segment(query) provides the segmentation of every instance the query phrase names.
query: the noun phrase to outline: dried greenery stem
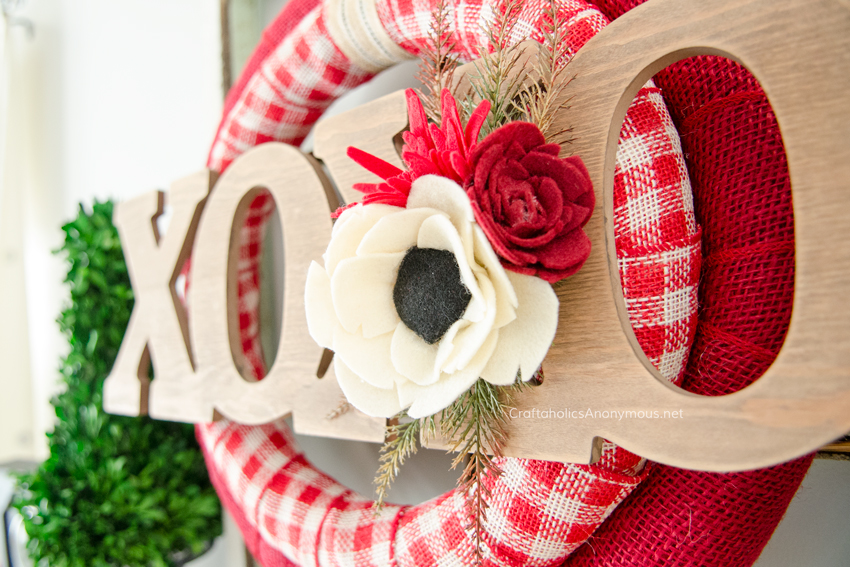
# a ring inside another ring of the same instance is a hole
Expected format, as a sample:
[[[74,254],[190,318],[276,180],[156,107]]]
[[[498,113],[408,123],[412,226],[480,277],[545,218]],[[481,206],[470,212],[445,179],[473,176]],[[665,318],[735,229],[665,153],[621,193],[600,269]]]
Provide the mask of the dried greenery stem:
[[[432,26],[429,32],[421,54],[419,71],[415,77],[423,84],[425,91],[420,97],[427,115],[434,123],[441,123],[441,92],[443,88],[449,88],[455,96],[457,87],[453,83],[454,72],[458,65],[458,58],[453,54],[456,44],[451,38],[449,5],[446,0],[439,0],[432,14]]]
[[[553,121],[557,112],[567,107],[568,100],[557,101],[562,98],[563,92],[569,81],[564,77],[569,57],[565,32],[554,0],[550,0],[544,16],[544,23],[541,29],[543,41],[539,48],[535,71],[539,79],[524,86],[513,100],[514,110],[522,114],[522,119],[537,125],[548,142],[562,143],[568,141],[565,136],[571,129],[552,132]]]
[[[469,77],[470,94],[491,104],[491,109],[481,131],[482,137],[510,121],[519,120],[531,122],[538,126],[548,142],[563,143],[570,141],[566,135],[571,129],[552,131],[553,121],[558,111],[567,107],[568,101],[563,100],[563,92],[569,81],[564,77],[569,56],[564,26],[554,0],[550,0],[546,8],[540,32],[543,37],[533,71],[536,81],[526,81],[528,74],[520,68],[523,52],[514,42],[514,32],[522,5],[521,0],[506,0],[500,8],[498,17],[492,26],[483,29],[487,42],[477,50],[481,60],[474,63],[475,71]],[[447,85],[459,103],[463,117],[468,117],[476,105],[470,96],[458,97],[458,86],[453,79],[459,60],[452,53],[457,44],[451,38],[450,13],[446,0],[440,0],[432,13],[433,24],[422,52],[418,78],[425,86],[421,98],[428,117],[436,123],[440,123],[441,111],[440,92]]]
[[[504,426],[505,416],[499,397],[498,389],[485,381],[480,380],[443,412],[441,422],[442,430],[446,437],[454,441],[453,450],[458,451],[452,464],[453,469],[465,461],[465,466],[459,480],[459,487],[466,497],[468,518],[468,524],[464,528],[472,530],[475,546],[475,553],[479,563],[481,559],[481,535],[490,493],[485,481],[488,476],[496,478],[502,471],[496,466],[488,452],[492,452],[494,457],[501,456],[506,434]]]
[[[470,74],[470,84],[476,96],[491,103],[491,110],[482,129],[482,137],[506,123],[521,118],[514,101],[523,85],[524,73],[516,72],[522,53],[519,49],[511,45],[513,32],[517,22],[522,3],[518,0],[506,0],[501,8],[499,16],[494,25],[483,29],[488,43],[479,49],[480,62],[475,63],[476,74]]]
[[[388,427],[385,441],[381,449],[380,464],[375,480],[377,497],[374,507],[376,512],[380,511],[390,487],[397,476],[406,458],[417,452],[419,436],[423,420],[401,421],[407,419],[406,412],[402,411],[394,419],[395,423]]]
[[[514,405],[515,394],[529,387],[528,383],[518,381],[509,387],[498,387],[480,379],[440,414],[439,420],[432,416],[410,421],[403,411],[394,418],[395,423],[388,428],[386,440],[381,450],[380,465],[375,481],[378,498],[375,504],[376,513],[381,509],[388,491],[405,460],[417,451],[420,434],[426,438],[432,438],[439,434],[452,443],[451,451],[457,452],[452,464],[452,469],[464,463],[464,468],[458,482],[458,487],[466,498],[468,522],[464,529],[471,530],[475,545],[475,555],[479,564],[482,559],[481,536],[490,494],[485,481],[496,477],[502,473],[493,459],[502,455],[507,438],[508,409]]]

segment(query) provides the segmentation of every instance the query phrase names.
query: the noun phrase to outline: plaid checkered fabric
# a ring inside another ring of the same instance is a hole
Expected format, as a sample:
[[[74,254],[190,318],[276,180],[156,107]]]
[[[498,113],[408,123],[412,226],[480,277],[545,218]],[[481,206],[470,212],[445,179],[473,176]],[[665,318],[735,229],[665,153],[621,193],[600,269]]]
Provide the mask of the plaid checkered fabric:
[[[223,121],[208,157],[208,168],[221,172],[239,155],[255,145],[271,141],[282,141],[298,146],[321,115],[336,98],[369,79],[374,75],[351,64],[329,37],[321,6],[310,11],[304,18],[265,59],[245,86],[243,93]]]
[[[473,565],[474,556],[463,498],[456,490],[412,508],[388,505],[375,517],[370,503],[311,466],[298,449],[285,422],[246,427],[224,420],[196,428],[212,479],[226,507],[236,519],[253,555],[266,567],[281,565],[335,565],[380,566]],[[666,378],[680,381],[696,324],[700,234],[694,218],[690,187],[677,134],[658,90],[649,82],[631,105],[620,135],[614,186],[616,241],[620,271],[630,319],[642,348]],[[558,565],[590,535],[645,476],[645,460],[606,441],[601,461],[589,466],[505,458],[498,461],[505,474],[487,481],[492,494],[482,537],[486,565]],[[223,170],[241,153],[254,145],[272,140],[298,144],[331,101],[371,75],[350,64],[328,36],[321,9],[313,8],[252,70],[251,78],[239,80],[243,90],[235,94],[210,152],[209,168]],[[248,364],[258,377],[264,373],[257,321],[260,246],[273,202],[266,196],[257,198],[240,236],[242,244],[239,261],[240,330]],[[378,0],[376,9],[392,40],[416,55],[426,39],[434,0]],[[475,57],[484,40],[481,24],[490,25],[496,16],[494,4],[480,0],[448,2],[458,51],[465,59]],[[575,52],[608,22],[600,12],[581,0],[563,0],[557,4],[566,28],[570,54]],[[546,0],[532,0],[523,4],[514,40],[538,37]],[[293,0],[287,8],[305,2]],[[283,25],[280,17],[272,27]]]
[[[376,517],[371,501],[359,496],[311,466],[298,449],[284,421],[258,426],[246,426],[224,420],[198,427],[198,437],[210,468],[211,478],[226,507],[236,517],[251,552],[266,567],[284,565],[397,566],[473,565],[473,538],[466,528],[468,517],[464,496],[455,490],[418,506],[385,506]],[[580,545],[643,478],[643,473],[634,474],[635,463],[624,454],[618,462],[609,444],[604,463],[592,466],[568,465],[544,461],[503,458],[498,463],[504,474],[487,482],[492,494],[483,535],[486,565],[557,565],[567,554]]]
[[[647,357],[666,379],[681,384],[696,327],[697,294],[700,270],[700,231],[695,222],[691,187],[676,129],[662,99],[660,90],[649,84],[638,93],[629,109],[620,133],[614,184],[615,239],[622,285],[632,328]]]
[[[503,2],[475,0],[456,0],[447,2],[449,29],[456,44],[455,52],[466,61],[478,58],[487,44],[487,38],[484,30],[492,29],[503,8]],[[436,2],[432,0],[377,0],[376,4],[381,21],[391,38],[399,45],[412,54],[419,55],[425,42]],[[602,13],[583,0],[560,0],[556,2],[561,28],[567,36],[566,53],[572,55],[609,22]],[[512,31],[511,40],[515,43],[528,39],[543,41],[541,29],[549,1],[524,1],[518,11],[516,23]]]
[[[237,290],[240,337],[246,363],[251,370],[254,376],[263,376],[265,372],[265,364],[261,347],[260,336],[259,311],[260,299],[259,263],[265,234],[266,222],[274,210],[274,201],[270,193],[264,192],[253,200],[240,233],[240,243],[237,270]]]

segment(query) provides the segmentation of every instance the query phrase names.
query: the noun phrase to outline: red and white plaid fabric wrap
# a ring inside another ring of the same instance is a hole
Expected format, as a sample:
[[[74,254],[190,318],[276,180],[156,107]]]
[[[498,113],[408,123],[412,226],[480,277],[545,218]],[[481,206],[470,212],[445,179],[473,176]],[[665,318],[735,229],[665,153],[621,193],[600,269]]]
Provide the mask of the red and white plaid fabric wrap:
[[[210,469],[211,478],[226,507],[236,517],[250,550],[264,567],[287,565],[390,566],[474,565],[473,538],[464,527],[469,522],[464,497],[456,490],[417,506],[386,505],[376,517],[371,501],[359,496],[310,465],[298,449],[287,425],[282,421],[260,426],[244,426],[225,420],[198,427],[198,435]],[[483,536],[486,565],[555,566],[584,541],[641,480],[639,458],[616,460],[610,444],[603,463],[591,466],[506,458],[498,460],[503,473],[498,479],[487,481],[492,493]]]
[[[696,329],[698,284],[700,271],[701,233],[695,221],[691,187],[676,129],[665,106],[659,89],[649,85],[641,89],[629,108],[620,133],[613,191],[616,248],[620,275],[631,325],[642,348],[652,364],[669,380],[681,384]]]
[[[373,74],[358,68],[350,62],[330,38],[320,5],[312,10],[262,63],[245,86],[243,93],[223,120],[217,136],[213,143],[208,160],[208,168],[221,172],[239,155],[257,145],[271,141],[281,141],[298,146],[309,132],[312,126],[332,102],[350,90],[371,78]]]
[[[475,558],[462,497],[456,490],[414,507],[387,506],[375,517],[371,503],[312,467],[298,449],[286,424],[281,421],[261,426],[244,426],[224,420],[196,428],[212,479],[226,507],[235,518],[253,555],[266,567],[281,565],[336,565],[381,566],[472,565]],[[667,379],[679,382],[696,325],[700,248],[687,173],[675,129],[658,90],[650,82],[638,94],[628,112],[619,141],[614,187],[615,225],[619,264],[630,320],[642,348]],[[483,536],[484,558],[487,565],[557,565],[582,544],[644,477],[644,459],[606,442],[600,462],[589,466],[506,458],[498,461],[505,474],[488,481],[492,494]],[[329,38],[322,11],[314,7],[253,70],[223,120],[209,157],[209,168],[221,171],[248,148],[270,140],[300,144],[310,127],[334,99],[371,76],[350,63]],[[239,302],[242,343],[250,366],[258,376],[264,374],[258,324],[260,248],[273,201],[267,196],[256,199],[241,235]],[[418,53],[426,35],[435,1],[398,2],[379,0],[376,8],[391,38],[411,53]],[[483,0],[449,1],[453,35],[460,55],[471,59],[485,40],[480,25],[494,22],[496,7]],[[602,14],[583,0],[563,0],[557,3],[572,54],[608,22]],[[538,38],[546,0],[530,0],[523,5],[515,39]]]

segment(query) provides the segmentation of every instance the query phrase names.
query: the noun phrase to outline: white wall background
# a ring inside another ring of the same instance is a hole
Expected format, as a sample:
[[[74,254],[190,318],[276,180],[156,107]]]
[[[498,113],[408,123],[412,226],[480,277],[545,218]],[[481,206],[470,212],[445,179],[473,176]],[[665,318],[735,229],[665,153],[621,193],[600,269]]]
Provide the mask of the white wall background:
[[[65,345],[54,324],[64,298],[62,261],[49,253],[63,242],[59,226],[74,215],[78,203],[109,198],[124,199],[152,189],[167,189],[169,182],[203,167],[222,107],[219,13],[217,3],[206,0],[29,0],[18,15],[34,23],[35,35],[29,40],[18,28],[14,48],[27,54],[29,94],[34,111],[30,132],[35,166],[23,202],[27,308],[29,312],[35,432],[42,432],[52,427],[53,414],[48,401],[55,387],[57,363]],[[40,458],[46,453],[42,435],[38,435],[33,454]]]
[[[28,328],[11,324],[4,304],[2,332],[10,331],[19,344],[3,339],[0,349],[4,361],[27,352],[20,344],[29,342],[28,374],[22,362],[0,373],[0,460],[40,460],[46,456],[45,432],[53,428],[54,415],[48,401],[57,388],[59,358],[67,347],[54,322],[67,295],[61,281],[65,271],[62,261],[50,253],[62,243],[61,223],[73,216],[80,201],[90,206],[93,199],[125,199],[151,189],[166,189],[171,181],[202,168],[222,109],[219,3],[205,0],[28,0],[15,15],[32,23],[35,34],[30,38],[22,26],[8,28],[4,54],[19,63],[13,87],[23,94],[9,111],[14,119],[27,119],[26,137],[10,141],[18,144],[18,158],[26,149],[30,163],[25,189],[17,193],[25,287],[13,305],[27,314]],[[239,567],[242,550],[223,539],[199,567]],[[33,435],[26,448],[14,452],[2,450],[7,447],[18,448],[21,432],[5,426],[14,409],[14,423]],[[22,384],[29,384],[30,393],[15,392]],[[4,77],[3,92],[8,90],[11,81]],[[0,229],[9,233],[9,222]]]
[[[30,128],[36,168],[22,203],[22,238],[26,275],[26,307],[28,311],[33,432],[32,458],[44,456],[43,432],[52,428],[52,412],[47,400],[56,387],[56,368],[65,343],[53,324],[66,294],[60,284],[64,266],[48,252],[61,242],[60,224],[73,215],[78,202],[109,198],[124,199],[155,188],[166,189],[170,182],[203,167],[222,107],[219,4],[211,0],[28,0],[21,15],[35,23],[35,37],[30,40],[18,33],[18,49],[26,49],[30,74],[30,102],[39,109]],[[837,567],[850,565],[850,463],[817,461],[758,567]],[[377,445],[300,437],[303,448],[316,464],[354,489],[368,495],[377,465]],[[404,472],[390,499],[400,502],[419,502],[452,487],[456,474],[448,470],[449,457],[434,451],[420,451]],[[409,66],[387,72],[373,86],[334,106],[338,109],[355,106],[370,98],[409,85],[413,69]],[[245,29],[260,29],[276,12],[284,0],[253,0],[247,3],[261,25]],[[208,565],[239,566],[237,555],[219,556]],[[0,373],[0,391],[9,392],[8,374]]]
[[[26,286],[24,263],[24,220],[22,215],[33,169],[30,131],[32,111],[30,90],[31,76],[29,72],[30,51],[27,47],[27,28],[22,26],[8,27],[4,25],[0,29],[0,312],[4,322],[0,329],[0,358],[3,362],[5,376],[3,394],[0,398],[0,462],[31,457],[35,446],[32,389],[29,379],[30,371],[27,314],[24,298]]]

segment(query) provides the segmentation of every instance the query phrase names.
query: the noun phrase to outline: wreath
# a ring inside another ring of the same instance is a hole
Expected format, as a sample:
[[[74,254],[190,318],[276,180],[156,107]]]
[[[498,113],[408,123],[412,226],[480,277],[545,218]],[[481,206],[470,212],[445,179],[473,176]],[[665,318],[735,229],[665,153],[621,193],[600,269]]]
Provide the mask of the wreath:
[[[479,527],[471,529],[467,493],[459,489],[414,507],[386,505],[375,512],[372,501],[356,495],[310,465],[283,422],[248,427],[224,420],[196,428],[212,479],[226,507],[237,520],[252,554],[263,564],[454,565],[663,564],[689,564],[696,555],[702,564],[749,564],[757,558],[811,462],[808,457],[767,470],[725,475],[687,471],[651,464],[607,441],[600,462],[585,466],[498,457],[492,459],[501,474],[479,477],[490,506]],[[669,379],[699,394],[725,394],[752,382],[775,358],[788,323],[793,282],[793,230],[778,220],[790,218],[790,193],[779,131],[762,91],[745,69],[724,59],[698,57],[673,65],[657,77],[664,90],[648,83],[634,99],[621,132],[614,192],[618,260],[630,318],[639,342],[655,366]],[[443,37],[428,26],[436,9],[448,12],[453,53],[474,60],[489,28],[510,9],[501,3],[328,2],[325,6],[293,0],[272,25],[226,102],[224,115],[207,166],[220,172],[249,147],[271,140],[299,144],[331,101],[407,54],[421,55]],[[531,1],[518,6],[510,42],[531,38],[542,42],[554,14],[571,55],[612,19],[632,7],[629,2],[558,1],[547,20],[547,2]],[[259,196],[242,232],[242,243],[259,243],[272,203]],[[768,263],[777,292],[768,305],[754,299],[759,291],[748,288],[749,275]],[[243,347],[257,377],[264,373],[256,325],[241,328]],[[750,198],[731,188],[713,189],[712,183],[734,170],[737,182],[760,187]],[[240,286],[240,312],[252,319],[259,290],[256,284]],[[756,179],[745,166],[755,160],[755,144],[771,149],[768,169]],[[259,247],[248,246],[241,264],[258,278]],[[728,132],[746,122],[759,135],[757,143],[727,136]],[[725,207],[742,201],[749,210],[760,209],[759,218],[733,217]],[[702,274],[702,315],[697,323],[697,295],[701,249],[706,252]],[[712,222],[699,231],[690,195]],[[680,300],[678,316],[668,319],[662,306],[673,298]],[[773,317],[756,331],[748,322],[765,312]],[[732,143],[741,144],[752,153],[716,150]],[[340,18],[348,10],[361,10],[365,18]],[[741,241],[723,241],[734,226]],[[680,144],[689,150],[690,180]],[[758,248],[767,231],[774,246]]]

